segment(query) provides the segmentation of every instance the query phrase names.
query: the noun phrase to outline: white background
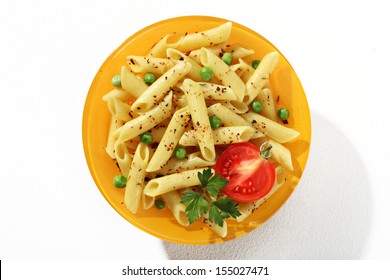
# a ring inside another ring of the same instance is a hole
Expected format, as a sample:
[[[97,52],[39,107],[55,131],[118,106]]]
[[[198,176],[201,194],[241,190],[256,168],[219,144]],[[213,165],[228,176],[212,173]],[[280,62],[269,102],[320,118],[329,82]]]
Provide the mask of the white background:
[[[390,7],[387,1],[259,1],[206,1],[147,1],[18,1],[1,1],[0,8],[0,132],[0,259],[7,259],[240,259],[390,259],[390,227],[389,223],[390,203],[389,169],[390,35]],[[312,116],[312,143],[310,156],[303,178],[293,195],[278,213],[262,227],[237,240],[211,246],[187,246],[164,242],[137,229],[116,213],[100,194],[91,177],[84,157],[81,134],[83,107],[89,87],[98,69],[110,53],[132,34],[150,24],[167,18],[184,15],[207,15],[225,18],[242,24],[263,35],[279,49],[294,67],[306,92]]]

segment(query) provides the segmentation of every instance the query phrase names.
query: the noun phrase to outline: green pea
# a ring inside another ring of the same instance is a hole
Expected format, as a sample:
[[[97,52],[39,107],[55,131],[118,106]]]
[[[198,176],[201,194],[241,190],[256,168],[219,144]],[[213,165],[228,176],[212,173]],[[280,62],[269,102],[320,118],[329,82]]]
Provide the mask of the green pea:
[[[121,85],[121,75],[119,74],[117,74],[113,76],[111,81],[113,86],[120,87]]]
[[[231,65],[233,59],[233,55],[230,53],[224,53],[222,57],[222,59],[227,65]]]
[[[176,149],[175,147],[174,153],[175,157],[179,159],[184,159],[186,156],[186,149],[182,147],[177,147]]]
[[[289,116],[289,112],[288,109],[284,108],[280,108],[278,111],[278,115],[281,120],[287,120]]]
[[[211,127],[215,129],[219,127],[221,124],[221,120],[216,116],[211,116],[209,119]]]
[[[126,185],[127,181],[126,177],[125,177],[122,175],[118,175],[114,177],[113,182],[114,186],[118,188],[124,188]]]
[[[156,76],[152,73],[149,73],[145,74],[144,78],[144,82],[148,85],[149,85],[153,84],[156,80]]]
[[[165,207],[165,203],[164,200],[160,199],[156,199],[158,200],[155,200],[155,207],[160,210],[164,208]]]
[[[153,138],[150,132],[145,132],[141,134],[140,137],[140,141],[146,144],[150,144],[152,142]]]
[[[252,101],[250,105],[254,112],[258,113],[262,111],[262,105],[260,101],[256,99]]]
[[[261,60],[256,60],[252,61],[252,68],[257,69],[258,65],[259,67],[260,61]]]
[[[212,78],[214,73],[213,72],[211,68],[205,66],[203,67],[202,67],[200,71],[200,75],[203,80],[208,81]]]

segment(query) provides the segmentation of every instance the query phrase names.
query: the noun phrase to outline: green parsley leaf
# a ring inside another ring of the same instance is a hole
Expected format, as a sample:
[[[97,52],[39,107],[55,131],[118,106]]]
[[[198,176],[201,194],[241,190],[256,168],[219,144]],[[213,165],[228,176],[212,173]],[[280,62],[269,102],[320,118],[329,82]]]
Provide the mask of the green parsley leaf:
[[[199,192],[195,192],[191,190],[188,190],[183,192],[184,196],[182,197],[180,202],[187,205],[185,210],[187,214],[187,217],[190,223],[190,224],[194,223],[196,219],[200,217],[201,213],[207,214],[209,203],[203,198]]]
[[[214,221],[216,224],[222,227],[223,225],[223,217],[219,210],[218,209],[215,204],[211,203],[209,211],[209,219],[212,223]]]
[[[190,190],[183,191],[183,195],[180,202],[186,205],[186,209],[185,210],[190,224],[194,223],[197,218],[200,218],[201,214],[208,214],[209,221],[213,222],[222,227],[223,225],[223,220],[230,217],[237,217],[241,215],[237,207],[238,204],[234,204],[231,198],[222,198],[218,199],[212,198],[220,195],[221,190],[227,185],[229,181],[223,178],[218,174],[213,175],[212,170],[209,168],[197,173],[201,186],[198,186],[198,191]]]
[[[210,168],[203,170],[203,173],[199,172],[198,171],[198,175],[197,173],[200,183],[201,183],[202,187],[206,187],[208,181],[213,174],[212,173],[211,169]]]
[[[233,203],[231,198],[220,198],[219,200],[212,202],[223,214],[223,216],[229,215],[228,217],[230,216],[234,218],[235,218],[241,215],[237,207],[238,204],[235,204]]]
[[[221,190],[227,185],[229,181],[219,176],[219,174],[215,174],[207,183],[206,185],[206,189],[209,193],[212,196],[216,196],[220,194],[220,190]]]

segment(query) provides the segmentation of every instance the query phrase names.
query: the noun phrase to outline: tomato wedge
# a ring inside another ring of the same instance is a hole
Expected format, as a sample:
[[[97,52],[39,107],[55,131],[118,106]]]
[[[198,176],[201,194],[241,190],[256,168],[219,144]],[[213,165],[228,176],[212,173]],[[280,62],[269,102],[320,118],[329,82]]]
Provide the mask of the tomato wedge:
[[[229,197],[238,202],[253,202],[265,196],[273,187],[275,179],[275,169],[271,162],[262,158],[259,147],[249,142],[242,142],[231,146],[221,154],[216,163],[215,172],[229,181],[228,185],[224,187],[223,192]]]

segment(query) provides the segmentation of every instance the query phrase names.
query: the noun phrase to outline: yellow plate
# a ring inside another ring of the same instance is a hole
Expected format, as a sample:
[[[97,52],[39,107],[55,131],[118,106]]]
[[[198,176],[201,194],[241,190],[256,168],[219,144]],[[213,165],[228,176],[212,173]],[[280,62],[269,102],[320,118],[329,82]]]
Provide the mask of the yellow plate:
[[[310,114],[305,94],[300,82],[292,67],[282,54],[278,65],[271,76],[271,81],[275,94],[280,96],[281,105],[286,106],[290,110],[289,126],[299,131],[302,135],[296,140],[286,145],[292,153],[293,163],[296,171],[288,173],[286,184],[256,211],[242,223],[228,222],[228,236],[222,239],[201,222],[196,222],[186,229],[178,225],[168,209],[162,210],[151,209],[146,211],[142,210],[136,215],[128,211],[123,202],[124,190],[115,188],[112,184],[113,177],[118,174],[118,170],[113,160],[106,154],[105,149],[110,121],[110,115],[105,102],[102,101],[102,96],[113,88],[111,81],[112,76],[120,72],[121,67],[126,63],[125,57],[130,54],[137,55],[144,55],[160,38],[169,33],[189,33],[203,30],[217,26],[228,20],[203,16],[187,16],[165,20],[151,25],[139,31],[130,37],[117,49],[109,56],[98,71],[89,90],[84,109],[82,130],[84,150],[87,162],[94,181],[105,198],[118,213],[135,226],[146,232],[164,240],[178,243],[191,244],[208,244],[217,243],[233,239],[243,235],[260,226],[268,219],[283,205],[294,190],[303,172],[309,153],[311,130]],[[255,51],[253,58],[262,58],[265,54],[278,49],[263,37],[255,32],[233,21],[233,26],[229,43],[239,42]]]

